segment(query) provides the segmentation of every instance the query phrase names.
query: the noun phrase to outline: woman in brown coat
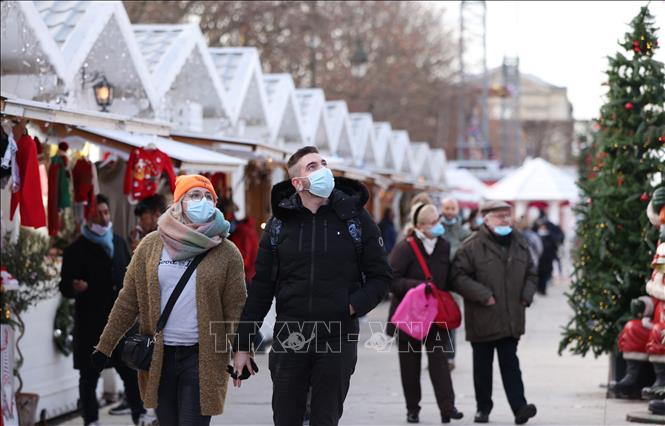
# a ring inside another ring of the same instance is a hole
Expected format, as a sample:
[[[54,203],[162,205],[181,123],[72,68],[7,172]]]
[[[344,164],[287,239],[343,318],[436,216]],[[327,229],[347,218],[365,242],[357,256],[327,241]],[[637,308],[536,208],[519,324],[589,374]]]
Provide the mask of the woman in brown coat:
[[[393,269],[394,277],[391,288],[392,296],[390,311],[390,318],[404,297],[407,291],[425,281],[426,277],[408,241],[409,237],[414,239],[432,274],[434,284],[440,289],[445,290],[448,286],[449,260],[450,244],[441,237],[443,230],[436,207],[432,204],[416,204],[412,210],[413,225],[407,227],[406,238],[398,242],[391,253],[389,260]],[[456,409],[454,403],[454,393],[445,350],[446,343],[450,340],[447,331],[432,324],[429,335],[422,341],[417,340],[399,330],[397,332],[401,378],[407,407],[407,423],[419,423],[420,400],[421,396],[420,379],[422,348],[424,344],[428,358],[429,374],[432,382],[443,423],[449,423],[451,419],[461,419],[463,414]],[[394,328],[389,328],[389,333],[393,334]]]
[[[163,331],[155,336],[154,351],[149,371],[139,371],[139,387],[146,407],[155,408],[160,425],[209,425],[211,416],[222,413],[228,379],[226,369],[229,359],[227,336],[232,334],[236,327],[230,323],[238,321],[246,298],[243,260],[235,245],[227,240],[229,224],[214,206],[217,196],[209,180],[201,175],[178,176],[174,197],[174,203],[159,219],[158,230],[146,236],[136,250],[126,273],[124,283],[92,358],[94,363],[101,366],[138,316],[141,334],[154,334],[159,317],[170,295],[189,264],[196,255],[208,252],[194,271],[176,302]]]

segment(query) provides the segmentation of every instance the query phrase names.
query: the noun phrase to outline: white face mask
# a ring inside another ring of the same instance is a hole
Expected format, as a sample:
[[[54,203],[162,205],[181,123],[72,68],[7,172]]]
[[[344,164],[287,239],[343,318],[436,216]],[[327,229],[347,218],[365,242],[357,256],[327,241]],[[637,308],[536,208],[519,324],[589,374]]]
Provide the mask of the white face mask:
[[[109,223],[109,225],[105,227],[96,223],[91,223],[89,226],[90,230],[94,233],[100,236],[101,236],[105,235],[108,231],[112,229],[112,223]]]

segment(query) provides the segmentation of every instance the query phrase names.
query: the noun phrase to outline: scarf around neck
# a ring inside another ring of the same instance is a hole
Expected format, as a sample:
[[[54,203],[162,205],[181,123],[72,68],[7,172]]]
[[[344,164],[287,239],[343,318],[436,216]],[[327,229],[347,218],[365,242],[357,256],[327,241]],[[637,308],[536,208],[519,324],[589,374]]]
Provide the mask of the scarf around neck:
[[[82,236],[93,243],[100,245],[104,250],[109,257],[113,258],[114,254],[113,233],[111,224],[108,228],[104,235],[100,235],[96,233],[91,231],[87,224],[82,227],[81,232]]]
[[[174,260],[180,260],[192,258],[219,245],[228,234],[230,223],[225,220],[221,212],[216,208],[212,221],[199,224],[190,222],[183,213],[181,203],[176,203],[164,212],[158,221],[158,229],[159,235],[170,257]]]
[[[415,233],[418,238],[422,241],[423,245],[424,248],[428,255],[432,254],[436,246],[438,238],[429,238],[424,235],[421,231],[415,229]]]

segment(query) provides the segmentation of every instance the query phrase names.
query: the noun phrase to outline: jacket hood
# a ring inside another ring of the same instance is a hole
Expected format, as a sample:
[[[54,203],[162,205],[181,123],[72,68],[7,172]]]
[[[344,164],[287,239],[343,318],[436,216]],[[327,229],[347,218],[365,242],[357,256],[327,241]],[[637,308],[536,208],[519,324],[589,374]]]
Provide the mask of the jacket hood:
[[[333,192],[329,198],[331,206],[339,217],[344,220],[357,216],[362,210],[369,198],[369,192],[365,186],[359,181],[342,177],[335,177],[335,186]],[[273,213],[276,217],[283,219],[302,207],[301,200],[292,184],[290,180],[285,180],[273,186],[271,194],[271,205]]]

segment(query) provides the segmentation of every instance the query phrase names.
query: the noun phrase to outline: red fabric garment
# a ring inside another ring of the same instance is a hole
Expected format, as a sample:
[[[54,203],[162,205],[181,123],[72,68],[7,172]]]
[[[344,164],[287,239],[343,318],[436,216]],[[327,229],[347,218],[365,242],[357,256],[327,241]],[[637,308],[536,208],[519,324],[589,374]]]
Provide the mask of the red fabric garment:
[[[17,207],[20,205],[21,211],[21,225],[28,227],[38,228],[46,226],[46,217],[42,197],[39,169],[36,144],[30,135],[23,135],[17,142],[18,150],[16,154],[16,162],[19,169],[19,173],[21,181],[21,185],[18,192],[12,193],[10,207],[10,219],[13,219]]]
[[[256,274],[255,263],[258,254],[259,240],[255,225],[255,221],[251,218],[248,217],[247,219],[237,222],[235,231],[231,235],[229,238],[238,248],[243,258],[246,281],[250,282]]]
[[[88,220],[91,217],[96,208],[93,180],[93,165],[87,158],[80,158],[75,164],[72,170],[72,175],[74,190],[74,201],[78,203],[85,203],[85,216]]]
[[[58,178],[61,165],[59,164],[50,164],[48,171],[48,203],[47,207],[48,211],[48,232],[50,236],[57,236],[60,229],[60,220],[58,204],[58,195],[59,191]]]
[[[168,177],[171,191],[175,191],[175,175],[172,163],[169,157],[164,153],[157,149],[151,149],[139,148],[132,151],[130,155],[125,173],[124,186],[124,193],[130,195],[137,200],[141,200],[156,193],[159,181],[162,173],[166,173]]]

